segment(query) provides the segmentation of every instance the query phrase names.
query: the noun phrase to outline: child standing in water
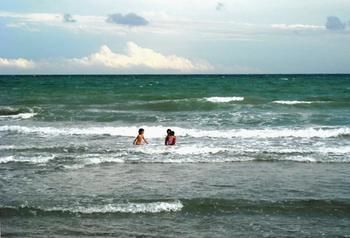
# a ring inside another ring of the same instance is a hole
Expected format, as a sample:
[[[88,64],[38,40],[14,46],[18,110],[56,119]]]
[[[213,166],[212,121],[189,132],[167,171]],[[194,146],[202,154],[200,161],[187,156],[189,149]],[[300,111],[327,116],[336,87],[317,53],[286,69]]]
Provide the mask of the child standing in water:
[[[142,145],[142,141],[143,141],[147,144],[148,144],[147,140],[144,137],[144,129],[142,128],[140,128],[138,132],[138,136],[135,139],[133,143],[135,145]]]

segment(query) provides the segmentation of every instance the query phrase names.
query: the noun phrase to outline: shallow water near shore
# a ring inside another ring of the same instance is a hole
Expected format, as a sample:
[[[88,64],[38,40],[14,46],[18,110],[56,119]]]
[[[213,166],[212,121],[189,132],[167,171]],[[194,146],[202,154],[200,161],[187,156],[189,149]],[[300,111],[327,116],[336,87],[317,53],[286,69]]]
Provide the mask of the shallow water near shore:
[[[286,75],[232,76],[226,75],[78,76],[0,76],[0,206],[1,232],[6,237],[71,237],[82,236],[117,237],[341,237],[350,236],[350,169],[350,75]],[[169,148],[163,145],[167,127],[173,129],[177,136],[178,145]],[[150,145],[133,146],[132,142],[141,126]]]

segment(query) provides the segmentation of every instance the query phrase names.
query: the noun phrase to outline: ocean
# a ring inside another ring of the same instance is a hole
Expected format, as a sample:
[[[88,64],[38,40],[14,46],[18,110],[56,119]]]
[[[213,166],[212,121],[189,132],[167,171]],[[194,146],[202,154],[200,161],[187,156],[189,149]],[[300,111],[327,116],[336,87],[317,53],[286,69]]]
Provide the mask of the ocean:
[[[0,229],[1,237],[350,237],[350,75],[92,75],[88,76],[80,75],[44,76],[0,76]],[[168,128],[174,130],[177,137],[177,146],[164,146],[164,139]],[[139,128],[144,128],[148,145],[136,146],[132,144]]]

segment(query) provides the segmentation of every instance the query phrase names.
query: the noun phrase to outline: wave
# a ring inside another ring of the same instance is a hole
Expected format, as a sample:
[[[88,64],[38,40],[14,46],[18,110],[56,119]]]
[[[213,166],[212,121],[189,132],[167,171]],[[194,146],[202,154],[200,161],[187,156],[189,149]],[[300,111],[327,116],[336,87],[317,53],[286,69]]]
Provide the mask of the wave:
[[[194,155],[215,154],[223,153],[233,151],[235,150],[226,148],[219,147],[215,147],[199,146],[195,145],[193,146],[178,146],[156,147],[138,147],[132,150],[127,151],[130,153],[135,152],[136,152],[144,154],[148,154],[152,155],[157,154],[165,154],[186,155]]]
[[[45,164],[53,162],[57,166],[65,169],[74,170],[85,168],[85,167],[112,163],[113,164],[117,163],[136,164],[180,164],[213,163],[226,163],[249,162],[257,161],[258,162],[287,162],[314,163],[350,163],[350,155],[338,154],[332,156],[329,154],[324,155],[315,153],[316,154],[310,154],[300,155],[271,153],[269,154],[265,152],[240,154],[228,153],[225,157],[219,156],[210,156],[210,154],[184,154],[181,156],[177,154],[171,153],[162,156],[159,154],[150,154],[154,157],[136,156],[132,152],[124,156],[116,155],[90,154],[82,155],[74,155],[70,156],[64,155],[40,156],[36,157],[33,156],[29,157],[20,156],[22,157],[10,156],[0,157],[0,164],[11,163]],[[138,153],[144,153],[139,151],[138,151]]]
[[[186,164],[209,163],[228,163],[247,162],[251,162],[255,161],[260,162],[287,162],[314,163],[350,163],[350,158],[321,158],[318,156],[296,156],[274,157],[270,157],[265,155],[265,157],[241,156],[226,158],[217,158],[213,157],[209,158],[194,158],[196,157],[188,158],[176,158],[178,157],[170,158],[148,158],[142,159],[138,158],[134,159],[126,158],[122,159],[109,157],[109,158],[100,157],[86,159],[83,163],[85,164],[71,165],[64,166],[64,168],[73,170],[78,169],[84,168],[86,166],[99,164],[106,163],[125,163],[144,164],[148,163],[161,164]]]
[[[48,211],[60,211],[74,213],[92,214],[93,213],[150,213],[171,212],[175,212],[179,211],[183,208],[183,204],[179,201],[173,202],[161,202],[141,203],[109,204],[101,206],[85,207],[80,206],[73,208],[55,207],[44,210]]]
[[[4,163],[17,162],[26,163],[37,164],[41,164],[49,162],[51,160],[55,159],[55,157],[54,155],[48,156],[42,156],[41,155],[34,157],[35,156],[28,157],[22,156],[16,157],[18,156],[10,156],[0,157],[0,164]]]
[[[27,205],[22,205],[18,207],[6,207],[0,208],[2,210],[9,210],[13,212],[27,212],[28,214],[47,213],[53,212],[73,214],[97,214],[120,213],[130,213],[134,214],[139,213],[152,213],[175,212],[182,211],[183,205],[179,200],[176,201],[171,201],[167,202],[163,201],[155,202],[135,203],[131,202],[91,206],[77,206],[73,207],[59,206],[50,207],[46,208],[40,207],[31,207]]]
[[[343,136],[350,136],[350,127],[320,127],[298,128],[278,128],[256,129],[242,129],[220,130],[211,130],[189,129],[178,127],[172,127],[177,136],[185,137],[187,136],[195,138],[273,138],[281,138],[285,137],[304,138],[327,138]],[[11,126],[0,126],[0,132],[13,132],[25,134],[36,134],[52,136],[69,135],[83,135],[87,136],[102,135],[113,136],[134,137],[137,133],[139,127],[132,126],[128,127],[89,127],[85,128],[67,127],[60,128],[56,127],[30,127],[13,125]],[[165,133],[168,127],[158,126],[142,126],[145,130],[145,136],[148,138],[165,138]]]
[[[298,100],[290,101],[286,101],[280,100],[282,101],[276,100],[278,101],[273,101],[273,103],[280,104],[291,105],[304,104],[308,104],[319,103],[321,102],[315,101],[296,101]]]
[[[236,101],[243,101],[244,99],[244,97],[208,97],[203,99],[207,100],[206,101],[214,103],[226,103]]]
[[[29,108],[22,108],[4,107],[0,107],[0,120],[3,119],[28,119],[33,117],[37,115],[37,113],[34,113],[33,109]]]
[[[37,115],[37,113],[20,113],[16,115],[0,115],[0,119],[8,118],[13,119],[28,119],[33,117]]]
[[[18,206],[4,206],[0,207],[0,211],[3,216],[9,216],[16,214],[31,216],[55,213],[62,215],[71,215],[80,214],[84,215],[97,214],[117,214],[121,213],[138,214],[151,214],[158,213],[181,212],[188,214],[229,213],[233,213],[266,214],[281,214],[286,213],[291,214],[295,213],[300,214],[310,214],[315,213],[317,214],[347,216],[350,211],[350,200],[320,199],[304,199],[272,200],[256,200],[234,199],[210,198],[193,198],[191,199],[184,199],[173,201],[139,202],[119,203],[113,204],[86,206],[71,206],[37,207],[26,204]],[[227,186],[225,185],[217,185],[215,184],[211,186]]]
[[[267,148],[267,147],[260,148],[253,145],[245,144],[244,146],[240,145],[232,145],[229,147],[225,147],[215,146],[214,144],[208,145],[195,144],[193,145],[161,146],[152,145],[139,147],[132,147],[126,146],[125,148],[93,147],[82,146],[78,144],[78,145],[59,146],[57,145],[50,146],[50,145],[43,146],[37,145],[0,145],[0,151],[25,152],[39,152],[51,153],[51,158],[54,153],[61,153],[59,152],[78,154],[85,158],[104,156],[108,153],[112,161],[117,157],[123,157],[134,154],[163,155],[173,154],[174,155],[217,155],[225,153],[234,155],[241,154],[258,154],[281,155],[291,155],[295,154],[306,155],[312,154],[329,155],[350,155],[350,146],[348,145],[334,147],[329,145],[293,148],[288,148],[288,145]],[[102,158],[108,162],[109,157]]]
[[[313,155],[283,155],[281,156],[269,154],[233,155],[228,157],[212,156],[206,156],[204,154],[193,156],[179,156],[171,154],[162,157],[155,154],[152,158],[141,156],[143,157],[136,157],[131,155],[121,157],[110,155],[108,156],[102,155],[65,156],[61,156],[57,155],[49,157],[50,156],[28,157],[20,157],[10,156],[0,157],[0,164],[13,163],[43,164],[47,164],[53,161],[58,168],[62,168],[70,170],[77,170],[87,167],[105,164],[118,164],[122,163],[129,164],[187,164],[210,163],[226,163],[249,162],[257,161],[258,162],[287,162],[310,163],[350,163],[350,157],[326,157],[317,154]]]
[[[243,101],[244,99],[244,97],[237,96],[233,96],[231,97],[213,97],[195,98],[190,98],[172,99],[164,99],[148,101],[147,103],[168,103],[179,102],[177,103],[186,102],[195,102],[193,101],[201,102],[205,101],[215,103],[225,103],[237,101]],[[143,104],[146,102],[140,102],[139,103]]]

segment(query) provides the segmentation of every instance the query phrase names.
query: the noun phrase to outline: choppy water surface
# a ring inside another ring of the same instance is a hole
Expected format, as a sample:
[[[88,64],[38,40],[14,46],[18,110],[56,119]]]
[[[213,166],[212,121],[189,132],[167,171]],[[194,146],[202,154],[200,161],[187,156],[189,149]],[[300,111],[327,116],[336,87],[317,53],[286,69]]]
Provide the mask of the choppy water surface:
[[[350,75],[338,75],[189,76],[0,76],[0,206],[1,230],[4,236],[27,237],[66,236],[183,237],[227,237],[238,236],[257,237],[266,236],[329,237],[350,236],[350,168]],[[163,146],[166,128],[173,128],[178,138],[178,144],[172,148]],[[139,127],[144,128],[149,145],[135,147],[132,143]]]

